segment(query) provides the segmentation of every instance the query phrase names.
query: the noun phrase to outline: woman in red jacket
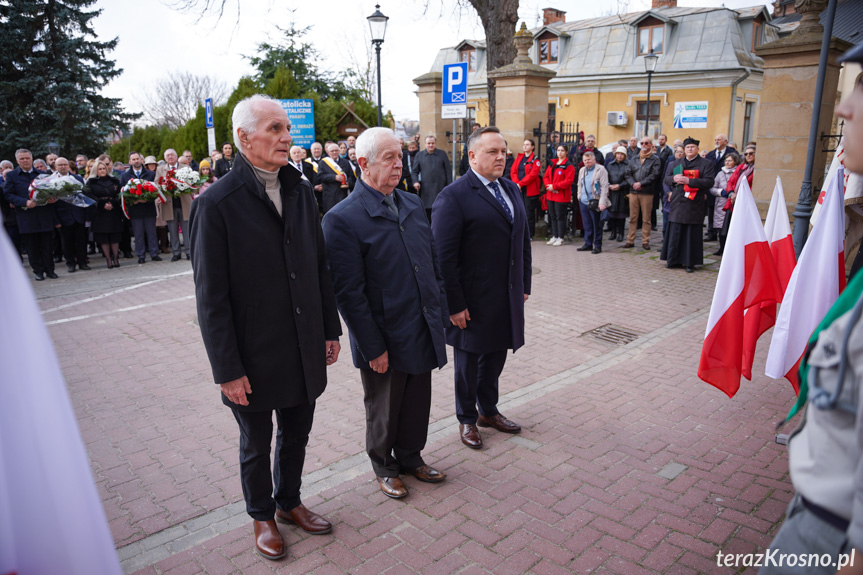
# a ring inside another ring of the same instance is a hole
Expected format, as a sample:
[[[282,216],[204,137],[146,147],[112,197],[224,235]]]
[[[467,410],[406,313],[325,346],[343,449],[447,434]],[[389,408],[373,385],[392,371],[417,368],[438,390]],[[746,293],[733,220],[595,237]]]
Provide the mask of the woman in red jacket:
[[[540,161],[534,153],[535,145],[534,140],[526,139],[523,144],[524,152],[518,155],[511,168],[511,180],[521,188],[527,214],[530,238],[534,238],[537,217],[542,218],[541,198],[543,191],[540,180],[541,172],[541,166]]]
[[[557,148],[557,159],[546,171],[544,180],[547,192],[546,196],[552,232],[552,237],[547,245],[558,246],[562,245],[566,230],[566,219],[567,209],[571,201],[571,189],[576,176],[574,166],[568,161],[568,151],[566,146],[561,144]]]

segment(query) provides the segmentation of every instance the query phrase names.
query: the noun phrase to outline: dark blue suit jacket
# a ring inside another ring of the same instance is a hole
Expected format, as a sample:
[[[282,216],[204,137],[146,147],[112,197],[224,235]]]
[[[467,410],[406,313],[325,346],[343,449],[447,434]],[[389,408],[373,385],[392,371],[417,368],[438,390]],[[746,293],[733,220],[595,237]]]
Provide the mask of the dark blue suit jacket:
[[[484,353],[509,349],[516,350],[524,344],[524,294],[531,294],[531,251],[525,211],[520,191],[511,181],[501,178],[497,180],[512,201],[514,221],[510,223],[503,208],[471,169],[463,176],[442,190],[435,201],[432,214],[432,230],[445,286],[450,316],[468,308],[471,319],[463,331],[450,323],[446,329],[447,344],[474,353]]]
[[[729,146],[726,146],[725,150],[721,158],[717,160],[716,155],[716,149],[712,150],[705,155],[706,159],[710,160],[714,164],[716,172],[723,167],[725,159],[730,153],[740,154],[736,149]]]
[[[398,219],[382,202],[382,195],[359,179],[351,195],[327,212],[322,222],[330,272],[334,285],[338,307],[349,329],[354,366],[368,369],[370,361],[388,351],[388,360],[393,369],[412,374],[424,373],[447,364],[443,322],[449,323],[444,297],[442,279],[439,272],[427,217],[420,201],[415,195],[395,190],[399,212]]]
[[[30,209],[25,208],[28,200],[30,183],[39,175],[45,173],[34,169],[29,173],[22,172],[20,166],[7,174],[3,190],[5,199],[15,207],[19,230],[21,234],[47,232],[52,231],[59,222],[56,214],[55,205],[49,204]]]

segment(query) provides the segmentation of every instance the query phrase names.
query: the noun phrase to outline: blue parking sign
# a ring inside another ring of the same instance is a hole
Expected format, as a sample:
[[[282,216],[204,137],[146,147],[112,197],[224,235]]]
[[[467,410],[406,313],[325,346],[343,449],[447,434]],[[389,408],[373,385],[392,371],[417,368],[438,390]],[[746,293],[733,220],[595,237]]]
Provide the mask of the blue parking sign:
[[[455,64],[449,64],[444,66],[443,70],[442,105],[463,104],[467,104],[467,93],[468,83],[467,79],[468,71],[468,62],[463,62]]]
[[[206,128],[214,128],[213,109],[212,99],[208,97],[205,101],[206,126]]]

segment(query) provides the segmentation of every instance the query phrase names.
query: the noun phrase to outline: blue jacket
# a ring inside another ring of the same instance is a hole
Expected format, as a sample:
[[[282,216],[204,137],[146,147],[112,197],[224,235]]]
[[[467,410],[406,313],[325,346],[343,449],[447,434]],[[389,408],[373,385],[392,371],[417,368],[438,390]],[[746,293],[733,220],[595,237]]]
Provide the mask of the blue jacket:
[[[87,221],[89,212],[88,208],[77,207],[63,200],[56,202],[55,207],[59,221],[62,226],[70,226],[76,223],[83,224]],[[80,175],[70,173],[74,178],[84,184],[84,180]]]
[[[420,199],[413,194],[400,191],[394,191],[399,212],[398,218],[382,203],[383,195],[358,179],[353,193],[326,213],[322,222],[330,272],[334,285],[338,307],[349,329],[352,355],[356,367],[369,369],[369,362],[387,351],[389,362],[393,369],[412,374],[424,373],[446,364],[446,350],[443,326],[449,322],[444,299],[443,285],[436,259],[430,228]]]
[[[12,204],[15,208],[19,230],[21,234],[51,232],[59,223],[54,204],[50,204],[30,209],[25,208],[28,200],[30,183],[39,175],[45,173],[34,169],[29,173],[25,173],[18,167],[12,171],[8,172],[3,190],[6,201]]]
[[[432,214],[433,237],[444,281],[450,316],[468,309],[471,318],[464,331],[449,323],[446,329],[447,344],[474,353],[485,353],[510,349],[516,350],[524,344],[524,295],[531,292],[531,250],[525,210],[520,192],[514,183],[501,177],[498,181],[513,204],[513,224],[509,221],[503,208],[471,169],[467,174],[442,190],[435,201]]]

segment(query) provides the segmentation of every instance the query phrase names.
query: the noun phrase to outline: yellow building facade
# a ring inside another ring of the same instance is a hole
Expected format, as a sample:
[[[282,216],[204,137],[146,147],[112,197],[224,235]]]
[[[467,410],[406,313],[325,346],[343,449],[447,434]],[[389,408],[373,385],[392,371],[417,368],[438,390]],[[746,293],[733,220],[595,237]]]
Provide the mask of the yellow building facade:
[[[677,7],[674,0],[655,0],[651,10],[624,15],[567,22],[563,12],[549,8],[544,11],[544,26],[531,30],[535,42],[529,52],[533,63],[556,73],[548,85],[547,118],[556,128],[562,122],[576,124],[585,135],[594,134],[600,146],[642,135],[649,113],[649,133],[654,139],[664,132],[670,141],[691,136],[702,141],[702,148],[712,148],[715,135],[725,134],[740,147],[754,139],[763,78],[763,61],[754,54],[755,47],[778,37],[770,23],[770,15],[763,6],[739,9]],[[469,118],[463,122],[489,125],[484,41],[466,40],[457,45],[440,51],[430,72],[441,72],[445,64],[464,62],[469,63],[468,90]],[[648,78],[644,62],[647,55],[657,55],[657,65],[651,76],[649,111],[647,100]],[[430,119],[421,125],[423,133],[433,133],[441,128],[432,124],[429,109],[420,115]],[[517,109],[497,104],[498,125],[502,114],[519,113]],[[524,137],[534,137],[530,129]],[[515,151],[521,146],[510,144]]]

